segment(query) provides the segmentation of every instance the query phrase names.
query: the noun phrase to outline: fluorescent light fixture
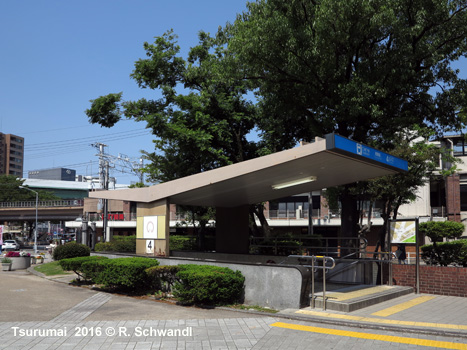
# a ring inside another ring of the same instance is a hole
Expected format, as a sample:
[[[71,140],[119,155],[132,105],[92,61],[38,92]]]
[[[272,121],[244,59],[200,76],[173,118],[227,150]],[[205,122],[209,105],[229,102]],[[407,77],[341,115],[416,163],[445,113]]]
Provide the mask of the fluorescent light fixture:
[[[316,181],[318,177],[314,176],[309,176],[311,177],[308,177],[292,181],[275,185],[272,185],[272,188],[275,190],[281,189],[298,185],[304,184],[310,182]]]

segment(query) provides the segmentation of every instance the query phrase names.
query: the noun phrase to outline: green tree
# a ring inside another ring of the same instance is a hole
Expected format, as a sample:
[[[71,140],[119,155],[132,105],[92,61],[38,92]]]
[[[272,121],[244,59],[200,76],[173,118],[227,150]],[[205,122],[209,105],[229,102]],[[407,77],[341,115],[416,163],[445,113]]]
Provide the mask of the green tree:
[[[154,44],[144,43],[147,58],[138,60],[131,76],[141,88],[155,90],[161,97],[153,100],[143,99],[136,101],[122,101],[122,93],[113,93],[93,100],[91,106],[86,112],[91,123],[97,123],[106,127],[112,127],[123,115],[127,118],[145,122],[155,136],[155,152],[144,152],[149,162],[145,169],[150,182],[164,182],[249,159],[254,158],[257,154],[257,144],[247,139],[248,134],[253,130],[257,122],[258,115],[256,106],[246,98],[249,83],[242,80],[226,82],[221,79],[220,62],[224,61],[225,51],[223,47],[217,45],[216,41],[203,31],[199,35],[199,45],[190,49],[187,60],[179,55],[180,49],[176,42],[177,36],[170,31],[155,39]],[[193,222],[199,222],[203,231],[212,211],[208,208],[184,208],[188,212],[197,214],[192,216]]]
[[[457,169],[456,164],[459,160],[450,155],[450,150],[443,149],[430,141],[431,132],[426,129],[423,130],[414,128],[412,132],[398,134],[394,136],[395,147],[393,153],[402,158],[408,160],[409,165],[409,169],[407,173],[401,173],[376,179],[369,182],[366,193],[371,201],[379,201],[383,206],[381,215],[384,220],[376,250],[380,245],[382,252],[390,248],[385,246],[388,225],[387,224],[389,219],[397,219],[399,208],[404,204],[409,204],[417,199],[417,190],[428,182],[435,176],[441,176],[445,177],[454,173]],[[439,169],[440,158],[451,163],[452,166],[448,169]]]
[[[24,185],[25,179],[20,179],[13,175],[0,175],[0,202],[8,202],[31,201],[35,201],[36,197],[35,193],[25,189],[21,189],[20,186],[28,187]],[[59,198],[51,193],[43,190],[36,190],[39,200],[54,200]]]
[[[443,241],[444,238],[453,239],[457,239],[461,237],[464,231],[465,227],[463,223],[450,221],[441,222],[432,221],[428,222],[420,223],[419,228],[420,233],[429,237],[433,244],[431,245],[425,245],[421,247],[422,251],[422,257],[424,261],[430,264],[438,264],[442,266],[447,266],[453,263],[463,266],[467,266],[467,240],[459,240],[452,242],[437,243],[439,241]]]
[[[466,1],[448,0],[417,0],[373,1],[359,0],[339,1],[329,0],[303,1],[260,0],[249,4],[247,11],[237,17],[235,23],[226,25],[217,35],[228,47],[230,54],[229,64],[224,71],[229,75],[253,83],[262,113],[259,123],[263,138],[273,150],[287,148],[301,140],[310,141],[316,137],[335,132],[359,142],[367,143],[390,152],[395,149],[394,135],[419,125],[439,133],[449,130],[461,130],[466,124],[466,117],[461,111],[467,104],[465,90],[467,83],[452,66],[453,62],[466,55],[467,20]],[[342,198],[342,230],[344,235],[355,236],[358,218],[357,203],[352,186],[345,186]]]

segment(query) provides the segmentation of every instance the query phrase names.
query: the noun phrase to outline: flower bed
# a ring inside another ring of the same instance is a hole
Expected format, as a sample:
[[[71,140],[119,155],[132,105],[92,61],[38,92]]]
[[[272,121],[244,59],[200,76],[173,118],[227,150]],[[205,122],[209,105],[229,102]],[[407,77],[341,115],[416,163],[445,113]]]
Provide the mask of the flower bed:
[[[23,251],[19,252],[14,251],[10,251],[5,254],[5,257],[9,257],[12,261],[11,270],[27,269],[27,268],[31,266],[31,257],[29,253]]]

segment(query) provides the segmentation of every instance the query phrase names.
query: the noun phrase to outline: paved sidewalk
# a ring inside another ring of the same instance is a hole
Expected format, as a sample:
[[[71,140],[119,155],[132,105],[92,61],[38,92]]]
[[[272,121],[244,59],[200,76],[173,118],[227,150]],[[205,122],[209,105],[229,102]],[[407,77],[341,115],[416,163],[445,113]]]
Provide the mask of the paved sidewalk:
[[[219,349],[329,349],[416,349],[420,348],[467,349],[467,298],[418,295],[412,294],[350,313],[324,312],[318,309],[284,310],[277,314],[267,315],[254,312],[240,312],[226,308],[204,309],[193,307],[182,307],[170,304],[121,296],[67,285],[74,275],[67,275],[57,278],[42,278],[23,271],[0,272],[0,349],[64,349]]]
[[[467,338],[467,298],[420,294],[410,294],[352,312],[347,313],[334,311],[324,311],[320,308],[289,309],[283,310],[278,315],[297,319],[330,324],[346,325],[360,328],[379,329],[425,334],[457,336]]]

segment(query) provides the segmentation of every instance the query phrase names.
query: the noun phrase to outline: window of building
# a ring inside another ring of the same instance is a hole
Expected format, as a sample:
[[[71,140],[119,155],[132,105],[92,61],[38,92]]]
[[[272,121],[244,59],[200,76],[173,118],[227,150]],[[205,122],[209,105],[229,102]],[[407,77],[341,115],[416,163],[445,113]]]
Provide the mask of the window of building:
[[[461,185],[460,188],[460,195],[461,207],[461,211],[467,211],[467,185]]]

